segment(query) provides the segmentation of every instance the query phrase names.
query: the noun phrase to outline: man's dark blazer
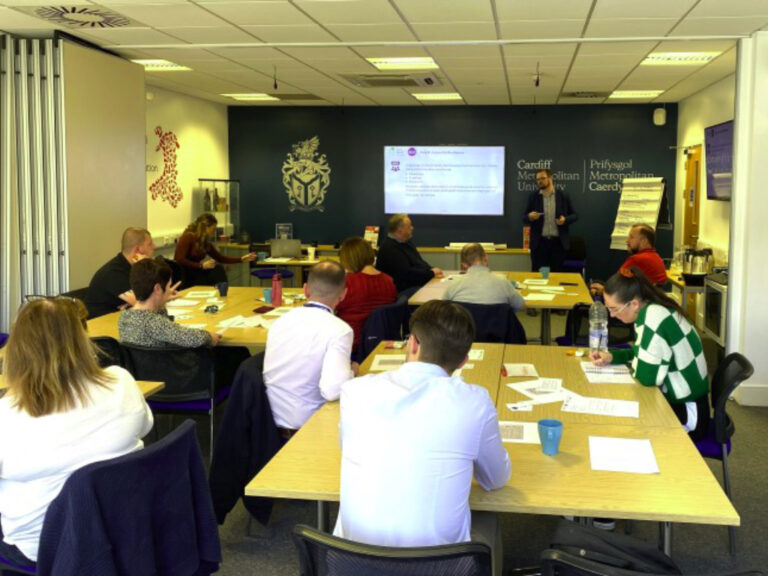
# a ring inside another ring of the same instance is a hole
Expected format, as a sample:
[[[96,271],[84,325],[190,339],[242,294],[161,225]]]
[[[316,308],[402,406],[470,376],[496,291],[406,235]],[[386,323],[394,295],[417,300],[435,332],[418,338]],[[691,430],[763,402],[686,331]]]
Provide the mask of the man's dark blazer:
[[[536,250],[541,242],[544,221],[543,212],[544,212],[543,197],[538,190],[531,193],[528,199],[525,211],[522,219],[524,224],[530,226],[530,250]],[[568,250],[570,244],[569,225],[578,220],[578,214],[574,211],[569,198],[566,192],[560,189],[555,189],[555,219],[565,215],[565,224],[558,226],[559,237],[564,250]],[[543,215],[534,221],[529,220],[528,214],[534,211]]]

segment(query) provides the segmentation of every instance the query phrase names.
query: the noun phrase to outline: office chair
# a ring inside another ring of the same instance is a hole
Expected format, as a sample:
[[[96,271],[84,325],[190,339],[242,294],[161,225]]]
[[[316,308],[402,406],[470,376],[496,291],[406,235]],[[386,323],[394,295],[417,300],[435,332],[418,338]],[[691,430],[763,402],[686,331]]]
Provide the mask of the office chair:
[[[99,352],[97,360],[102,368],[114,365],[122,367],[126,367],[126,361],[121,347],[119,343],[116,339],[105,336],[100,337],[94,337],[90,338],[91,342],[97,346]]]
[[[717,459],[721,461],[723,466],[723,477],[724,489],[728,498],[732,501],[731,487],[728,469],[728,457],[731,447],[731,439],[735,431],[735,426],[726,409],[728,400],[739,385],[753,375],[754,371],[753,365],[741,354],[734,352],[725,357],[716,370],[711,383],[711,400],[713,411],[707,436],[694,442],[702,457]],[[735,527],[729,525],[729,551],[732,556],[736,555]]]
[[[204,413],[209,415],[210,424],[209,428],[211,455],[214,442],[214,418],[215,408],[229,396],[230,382],[220,376],[217,383],[213,348],[206,346],[195,348],[171,347],[157,348],[121,343],[127,370],[138,380],[160,381],[165,383],[165,388],[152,396],[147,402],[153,412],[168,414],[191,413]]]
[[[339,538],[303,525],[298,525],[294,528],[292,536],[299,553],[300,576],[362,576],[421,576],[427,574],[431,576],[491,576],[491,550],[487,545],[475,542],[426,547],[387,547],[362,544]]]
[[[476,327],[475,342],[494,343],[527,344],[525,331],[514,310],[509,304],[494,304],[490,305],[461,302],[455,302],[467,310],[473,317]]]
[[[585,238],[578,236],[572,236],[570,239],[570,246],[565,255],[563,263],[563,272],[571,272],[578,273],[585,277],[586,263],[586,247]]]
[[[586,559],[580,556],[553,549],[543,551],[541,558],[541,576],[667,576],[673,572],[652,573],[621,568]],[[708,576],[763,576],[761,571],[742,571],[712,574]]]
[[[360,362],[364,361],[382,340],[402,340],[406,328],[407,308],[407,299],[390,304],[381,306],[374,309],[366,320],[362,330],[357,355]]]

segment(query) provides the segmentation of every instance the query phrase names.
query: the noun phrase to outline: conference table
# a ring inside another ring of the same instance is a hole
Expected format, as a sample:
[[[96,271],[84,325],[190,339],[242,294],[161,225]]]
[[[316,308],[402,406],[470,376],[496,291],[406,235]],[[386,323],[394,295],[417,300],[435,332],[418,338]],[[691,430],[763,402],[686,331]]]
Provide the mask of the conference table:
[[[495,400],[501,421],[530,422],[554,415],[565,424],[559,453],[553,456],[544,455],[539,444],[505,443],[512,463],[512,475],[508,485],[499,490],[487,492],[474,482],[470,494],[470,507],[474,510],[516,513],[594,517],[656,521],[661,523],[664,551],[671,553],[672,522],[739,526],[740,518],[714,476],[677,420],[658,389],[644,387],[638,384],[589,384],[578,363],[581,359],[567,354],[573,350],[546,346],[518,346],[480,343],[473,345],[473,350],[484,350],[483,360],[470,360],[474,368],[461,371],[464,380],[484,386]],[[341,455],[339,443],[339,403],[325,403],[244,489],[247,496],[318,500],[318,525],[328,527],[327,502],[339,500]],[[563,378],[563,386],[579,394],[599,397],[637,400],[640,407],[639,418],[614,417],[562,412],[559,403],[536,405],[531,412],[508,412],[505,405],[524,398],[505,385],[520,379],[502,376],[502,363],[534,363],[540,376]],[[590,437],[649,439],[660,471],[655,474],[640,474],[591,470]],[[403,354],[383,341],[361,366],[361,374],[370,371],[377,355]],[[500,345],[505,349],[501,359],[497,352]]]
[[[256,316],[255,309],[266,306],[263,296],[263,287],[230,287],[226,297],[220,297],[214,288],[207,286],[195,286],[181,292],[177,300],[189,302],[189,306],[169,306],[168,310],[178,324],[202,328],[215,332],[221,329],[220,323],[241,316],[247,319]],[[218,345],[223,346],[246,346],[253,352],[261,350],[266,345],[267,326],[233,326],[226,329]],[[88,321],[88,332],[90,337],[109,337],[119,340],[118,323],[121,312],[114,312]],[[298,288],[283,288],[283,307],[262,315],[267,323],[277,318],[279,314],[290,308],[304,303],[303,289]],[[218,305],[219,309],[217,313],[206,313],[203,308],[212,304]]]
[[[310,268],[321,261],[328,260],[339,261],[338,256],[320,256],[313,259],[307,257],[295,258],[268,258],[264,260],[257,261],[253,261],[252,266],[260,268],[268,268],[285,269],[290,268],[295,270],[295,283],[297,287],[302,287],[305,281],[305,272]]]
[[[508,271],[497,271],[493,273],[515,283],[525,301],[527,308],[541,311],[541,343],[547,345],[551,343],[551,310],[569,310],[578,304],[592,305],[593,300],[582,276],[577,273],[551,273],[545,281],[539,272]],[[445,292],[452,282],[461,281],[460,272],[445,272],[446,277],[433,279],[417,291],[407,302],[411,305],[418,306],[434,299],[442,299]]]

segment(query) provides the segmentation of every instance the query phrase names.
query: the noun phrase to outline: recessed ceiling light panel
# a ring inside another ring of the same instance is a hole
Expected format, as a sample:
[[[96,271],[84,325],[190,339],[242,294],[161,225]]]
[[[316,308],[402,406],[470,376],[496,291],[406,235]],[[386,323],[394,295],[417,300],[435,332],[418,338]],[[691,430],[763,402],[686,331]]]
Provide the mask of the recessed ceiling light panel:
[[[132,62],[142,65],[145,69],[145,71],[151,72],[164,71],[162,72],[177,71],[190,71],[191,68],[171,62],[171,61],[160,59],[133,59]]]
[[[616,90],[608,97],[611,99],[652,99],[657,97],[662,94],[665,90]]]
[[[705,65],[721,54],[721,52],[659,52],[649,54],[641,63],[641,65],[650,66],[686,66]]]
[[[256,102],[265,101],[279,101],[279,99],[268,94],[264,93],[232,93],[228,94],[219,94],[222,96],[231,98],[240,101],[252,101]]]
[[[462,100],[461,94],[454,92],[449,93],[412,93],[413,97],[420,101],[458,101]]]
[[[417,70],[438,69],[439,67],[435,61],[430,57],[397,57],[395,58],[366,58],[366,60],[378,69],[383,71],[402,70]]]

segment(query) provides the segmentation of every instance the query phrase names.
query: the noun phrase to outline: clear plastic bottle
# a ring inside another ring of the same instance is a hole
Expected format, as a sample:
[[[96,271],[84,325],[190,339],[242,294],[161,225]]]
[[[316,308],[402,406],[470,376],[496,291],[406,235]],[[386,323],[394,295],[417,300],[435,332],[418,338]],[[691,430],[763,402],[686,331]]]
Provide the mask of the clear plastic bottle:
[[[276,271],[272,278],[272,307],[278,307],[282,306],[282,278],[280,272]]]
[[[604,352],[608,350],[608,312],[604,304],[599,301],[595,301],[591,306],[589,312],[589,346],[590,354],[599,351]]]

